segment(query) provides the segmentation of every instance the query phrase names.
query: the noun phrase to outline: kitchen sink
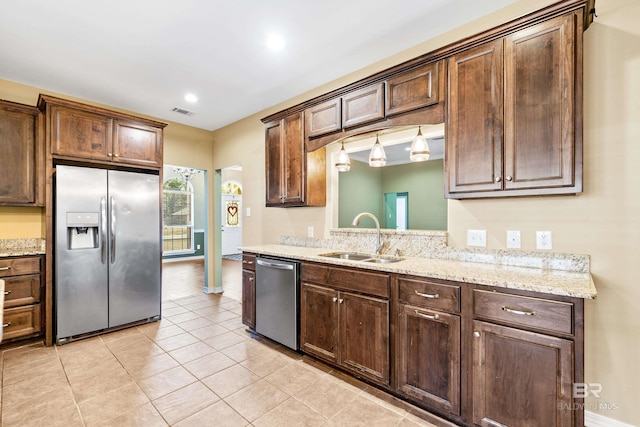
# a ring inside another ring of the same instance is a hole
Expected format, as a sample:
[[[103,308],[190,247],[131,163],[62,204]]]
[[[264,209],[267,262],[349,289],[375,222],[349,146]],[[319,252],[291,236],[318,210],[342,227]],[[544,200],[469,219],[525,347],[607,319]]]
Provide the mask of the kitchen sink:
[[[326,253],[318,255],[320,256],[334,258],[359,261],[369,259],[371,258],[371,255],[358,253],[342,252],[332,252],[330,253]]]
[[[379,263],[383,264],[388,263],[393,263],[398,262],[402,260],[402,258],[390,257],[376,257],[374,258],[365,259],[362,261],[372,263]]]
[[[369,254],[354,253],[348,252],[331,252],[327,253],[319,254],[319,256],[333,258],[349,260],[357,261],[361,261],[371,263],[392,263],[397,262],[402,260],[402,258],[394,257],[376,257]]]

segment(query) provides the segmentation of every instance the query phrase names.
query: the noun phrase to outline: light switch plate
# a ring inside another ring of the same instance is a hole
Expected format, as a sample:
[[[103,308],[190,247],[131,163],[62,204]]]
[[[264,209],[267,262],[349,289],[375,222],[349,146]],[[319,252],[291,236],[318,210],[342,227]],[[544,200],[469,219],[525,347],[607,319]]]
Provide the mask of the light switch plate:
[[[308,237],[313,238],[314,236],[314,227],[312,226],[308,226]]]
[[[520,231],[518,230],[508,230],[507,233],[507,248],[513,248],[517,249],[521,248],[521,238]]]
[[[552,238],[551,231],[536,231],[536,248],[543,250],[552,250]]]
[[[251,211],[249,207],[247,207],[246,210],[246,217],[250,217],[251,215]]]
[[[482,247],[486,247],[486,230],[475,230],[469,229],[467,237],[467,246]]]

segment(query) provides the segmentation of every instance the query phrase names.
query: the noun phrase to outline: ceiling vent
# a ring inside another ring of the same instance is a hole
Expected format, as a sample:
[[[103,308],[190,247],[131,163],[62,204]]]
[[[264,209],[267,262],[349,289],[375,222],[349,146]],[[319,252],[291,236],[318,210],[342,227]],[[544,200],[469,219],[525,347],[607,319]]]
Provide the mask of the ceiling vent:
[[[175,106],[172,110],[172,111],[183,115],[190,116],[194,116],[196,113],[182,108],[176,107]]]

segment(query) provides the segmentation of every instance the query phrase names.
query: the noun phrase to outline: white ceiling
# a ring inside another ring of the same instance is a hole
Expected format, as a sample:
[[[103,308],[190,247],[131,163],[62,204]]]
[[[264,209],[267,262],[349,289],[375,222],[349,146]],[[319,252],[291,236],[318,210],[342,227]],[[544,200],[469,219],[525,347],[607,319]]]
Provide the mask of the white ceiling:
[[[166,120],[210,130],[214,130],[376,62],[507,5],[516,0],[222,0],[56,0],[0,0],[0,78],[41,88]],[[281,34],[287,43],[283,51],[275,52],[266,49],[266,37],[273,32]],[[183,99],[189,91],[199,97],[198,103],[190,104]],[[190,117],[173,112],[174,106],[197,113]]]

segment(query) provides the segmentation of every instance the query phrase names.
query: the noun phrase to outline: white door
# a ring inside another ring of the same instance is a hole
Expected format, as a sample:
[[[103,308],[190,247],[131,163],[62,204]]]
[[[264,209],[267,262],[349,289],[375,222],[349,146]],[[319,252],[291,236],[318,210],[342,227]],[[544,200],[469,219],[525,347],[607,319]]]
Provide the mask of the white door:
[[[241,253],[239,248],[242,244],[242,225],[241,221],[242,209],[242,196],[238,195],[222,194],[222,237],[221,242],[222,256]]]

